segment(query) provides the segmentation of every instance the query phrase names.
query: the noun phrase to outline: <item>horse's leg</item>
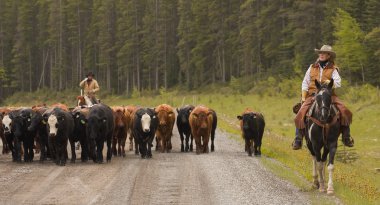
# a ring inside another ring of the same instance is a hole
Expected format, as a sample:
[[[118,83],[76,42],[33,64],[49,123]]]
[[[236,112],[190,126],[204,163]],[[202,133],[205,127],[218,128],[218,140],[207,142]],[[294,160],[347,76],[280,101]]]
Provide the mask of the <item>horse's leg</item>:
[[[316,157],[314,156],[312,156],[313,164],[313,170],[312,174],[313,180],[313,188],[314,186],[317,190],[319,187],[318,175],[317,168],[317,164]]]
[[[334,159],[336,152],[337,148],[337,144],[335,143],[331,144],[330,145],[329,162],[328,166],[328,170],[329,176],[328,183],[327,194],[331,195],[334,194],[333,181],[333,177],[334,163]]]

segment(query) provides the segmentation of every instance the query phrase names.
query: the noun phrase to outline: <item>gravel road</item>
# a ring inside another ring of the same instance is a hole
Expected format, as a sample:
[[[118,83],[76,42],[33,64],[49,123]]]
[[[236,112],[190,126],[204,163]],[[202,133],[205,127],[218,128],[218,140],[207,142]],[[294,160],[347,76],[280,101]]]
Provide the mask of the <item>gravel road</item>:
[[[0,204],[198,204],[239,204],[310,204],[308,196],[288,182],[277,177],[262,165],[259,158],[246,156],[242,145],[233,140],[229,139],[226,133],[218,131],[215,140],[216,152],[208,154],[196,155],[192,153],[181,153],[179,137],[176,130],[174,130],[172,153],[153,153],[153,159],[143,160],[132,152],[128,152],[126,158],[114,157],[111,163],[101,165],[90,163],[81,163],[78,159],[76,164],[69,163],[64,167],[59,167],[50,162],[42,164],[35,162],[28,164],[23,163],[19,164],[13,163],[10,155],[0,155]]]

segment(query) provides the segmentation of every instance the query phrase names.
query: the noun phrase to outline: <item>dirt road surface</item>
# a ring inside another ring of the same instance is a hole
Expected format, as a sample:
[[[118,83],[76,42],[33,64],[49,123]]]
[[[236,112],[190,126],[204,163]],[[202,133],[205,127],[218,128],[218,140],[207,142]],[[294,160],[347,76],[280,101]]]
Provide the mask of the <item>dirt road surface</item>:
[[[215,142],[216,152],[208,154],[197,155],[193,153],[181,153],[178,132],[174,130],[172,153],[163,153],[153,152],[153,158],[148,160],[135,156],[133,152],[129,152],[125,158],[113,157],[112,162],[99,165],[91,162],[85,163],[78,161],[74,164],[69,163],[64,167],[59,167],[50,162],[42,164],[36,161],[31,164],[18,164],[11,162],[11,155],[0,155],[0,204],[198,204],[240,204],[309,204],[310,202],[307,196],[291,184],[275,176],[261,164],[260,158],[250,157],[243,151],[243,146],[228,138],[226,133],[218,131]],[[39,158],[38,154],[35,159]]]

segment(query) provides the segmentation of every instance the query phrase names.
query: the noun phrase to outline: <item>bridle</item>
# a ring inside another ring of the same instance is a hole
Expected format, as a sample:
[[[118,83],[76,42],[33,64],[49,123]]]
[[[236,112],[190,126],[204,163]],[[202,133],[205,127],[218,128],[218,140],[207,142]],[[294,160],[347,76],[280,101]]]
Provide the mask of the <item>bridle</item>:
[[[312,113],[314,112],[308,112],[310,113],[306,115],[307,119],[310,119],[313,123],[322,128],[322,136],[324,145],[328,144],[327,143],[327,137],[330,129],[339,119],[339,111],[335,109],[332,102],[329,107],[325,105],[322,105],[321,109],[318,109],[319,107],[317,102],[315,100],[314,104],[317,106],[312,106],[312,111],[316,109],[314,108],[317,108],[318,115],[320,113],[322,109],[328,109],[328,115],[326,116],[330,117],[331,115],[331,110],[335,110],[335,114],[330,122],[320,122],[322,121],[312,116]],[[328,89],[324,88],[320,90],[316,96],[321,95],[322,95],[323,91],[327,90]]]

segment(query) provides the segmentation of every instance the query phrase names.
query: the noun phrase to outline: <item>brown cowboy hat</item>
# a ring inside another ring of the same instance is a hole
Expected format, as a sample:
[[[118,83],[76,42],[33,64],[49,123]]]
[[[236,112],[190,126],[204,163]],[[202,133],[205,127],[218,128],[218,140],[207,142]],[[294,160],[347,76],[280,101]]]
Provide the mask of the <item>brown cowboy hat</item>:
[[[94,77],[95,76],[93,72],[89,71],[91,72],[87,72],[89,73],[85,76],[87,77],[91,76]]]
[[[336,53],[335,53],[330,45],[324,45],[319,49],[314,49],[315,52],[320,53],[329,53],[331,57],[331,58],[335,59],[336,55]]]

